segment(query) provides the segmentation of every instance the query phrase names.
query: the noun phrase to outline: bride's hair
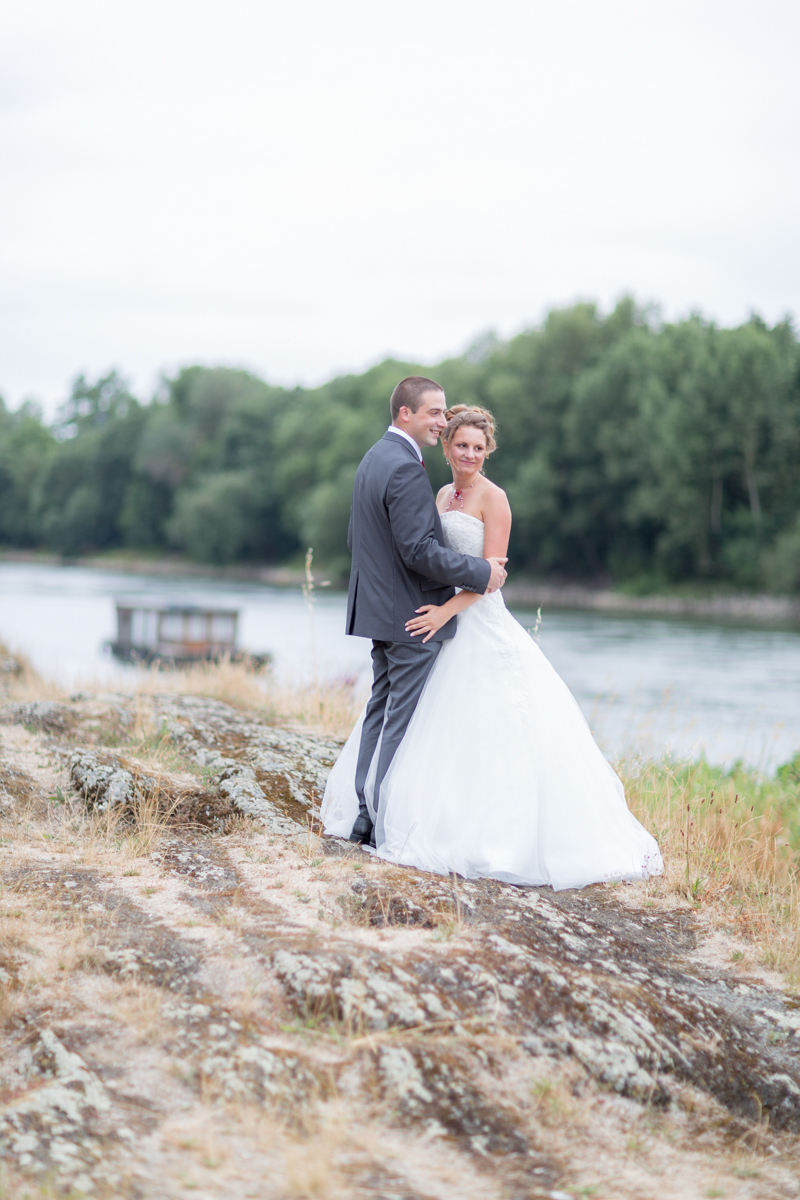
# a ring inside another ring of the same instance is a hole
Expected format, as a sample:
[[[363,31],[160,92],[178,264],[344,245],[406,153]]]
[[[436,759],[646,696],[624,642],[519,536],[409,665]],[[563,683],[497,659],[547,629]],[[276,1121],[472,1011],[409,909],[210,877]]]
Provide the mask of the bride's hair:
[[[494,437],[495,425],[493,414],[484,408],[460,404],[447,409],[445,414],[448,424],[442,435],[442,440],[446,449],[457,429],[463,426],[470,425],[479,429],[484,433],[486,440],[486,452],[487,458],[496,448],[496,442]]]

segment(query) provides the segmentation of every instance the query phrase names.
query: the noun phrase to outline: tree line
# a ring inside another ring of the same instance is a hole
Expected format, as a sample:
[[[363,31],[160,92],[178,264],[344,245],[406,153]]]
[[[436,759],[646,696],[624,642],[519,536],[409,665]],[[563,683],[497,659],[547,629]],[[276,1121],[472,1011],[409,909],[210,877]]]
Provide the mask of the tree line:
[[[609,580],[645,590],[667,582],[702,581],[783,592],[800,592],[800,343],[789,320],[770,327],[756,316],[736,328],[720,328],[699,316],[665,324],[627,298],[605,315],[589,302],[551,311],[541,326],[503,342],[487,333],[464,354],[432,367],[392,360],[314,388],[278,388],[243,370],[192,366],[163,381],[149,404],[139,401],[116,371],[93,381],[80,376],[51,424],[31,402],[11,413],[0,400],[0,545],[54,550],[68,556],[118,549],[173,552],[210,563],[284,562],[313,545],[317,559],[339,574],[347,570],[346,532],[354,472],[363,453],[386,430],[390,390],[407,373],[429,374],[445,387],[450,402],[479,403],[495,412],[498,446],[487,473],[508,492],[514,515],[510,563],[516,571],[565,579]],[[425,453],[434,488],[448,479],[439,447]]]

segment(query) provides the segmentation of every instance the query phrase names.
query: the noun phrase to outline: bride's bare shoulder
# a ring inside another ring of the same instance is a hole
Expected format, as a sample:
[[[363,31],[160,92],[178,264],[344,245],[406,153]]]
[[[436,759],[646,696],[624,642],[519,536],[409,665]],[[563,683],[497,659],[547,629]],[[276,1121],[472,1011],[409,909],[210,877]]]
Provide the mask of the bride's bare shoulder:
[[[486,511],[496,514],[504,512],[510,512],[510,507],[507,496],[504,490],[486,478],[484,482],[485,485],[480,496],[482,508]]]

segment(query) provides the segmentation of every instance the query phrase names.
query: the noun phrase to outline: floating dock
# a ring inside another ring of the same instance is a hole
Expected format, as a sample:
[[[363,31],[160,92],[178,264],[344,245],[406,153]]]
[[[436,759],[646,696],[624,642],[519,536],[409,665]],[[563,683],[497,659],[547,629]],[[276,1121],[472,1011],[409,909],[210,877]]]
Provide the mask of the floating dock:
[[[246,659],[258,666],[269,662],[269,655],[250,655],[237,649],[238,610],[205,608],[200,606],[171,604],[159,606],[143,606],[119,600],[116,605],[117,623],[117,638],[109,644],[110,651],[122,661],[129,662],[183,665],[204,661],[216,661],[226,658],[234,661]]]

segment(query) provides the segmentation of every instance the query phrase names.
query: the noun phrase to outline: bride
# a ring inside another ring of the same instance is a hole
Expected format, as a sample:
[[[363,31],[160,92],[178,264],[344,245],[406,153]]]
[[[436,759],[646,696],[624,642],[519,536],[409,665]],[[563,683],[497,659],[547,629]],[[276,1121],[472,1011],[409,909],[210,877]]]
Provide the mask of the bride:
[[[381,788],[375,823],[376,852],[383,859],[443,874],[454,872],[469,878],[487,877],[518,884],[573,888],[608,880],[636,880],[662,872],[659,846],[628,810],[621,782],[597,746],[576,701],[535,642],[507,610],[500,590],[484,596],[462,590],[442,606],[424,605],[406,622],[408,633],[425,641],[455,614],[458,618],[458,636],[445,641]],[[448,549],[483,557],[506,557],[512,514],[504,492],[485,477],[481,469],[495,447],[493,417],[484,409],[459,405],[449,410],[442,445],[454,479],[436,497]],[[354,783],[363,712],[328,779],[321,814],[326,834],[347,838],[359,809]],[[371,778],[365,790],[371,802]]]

